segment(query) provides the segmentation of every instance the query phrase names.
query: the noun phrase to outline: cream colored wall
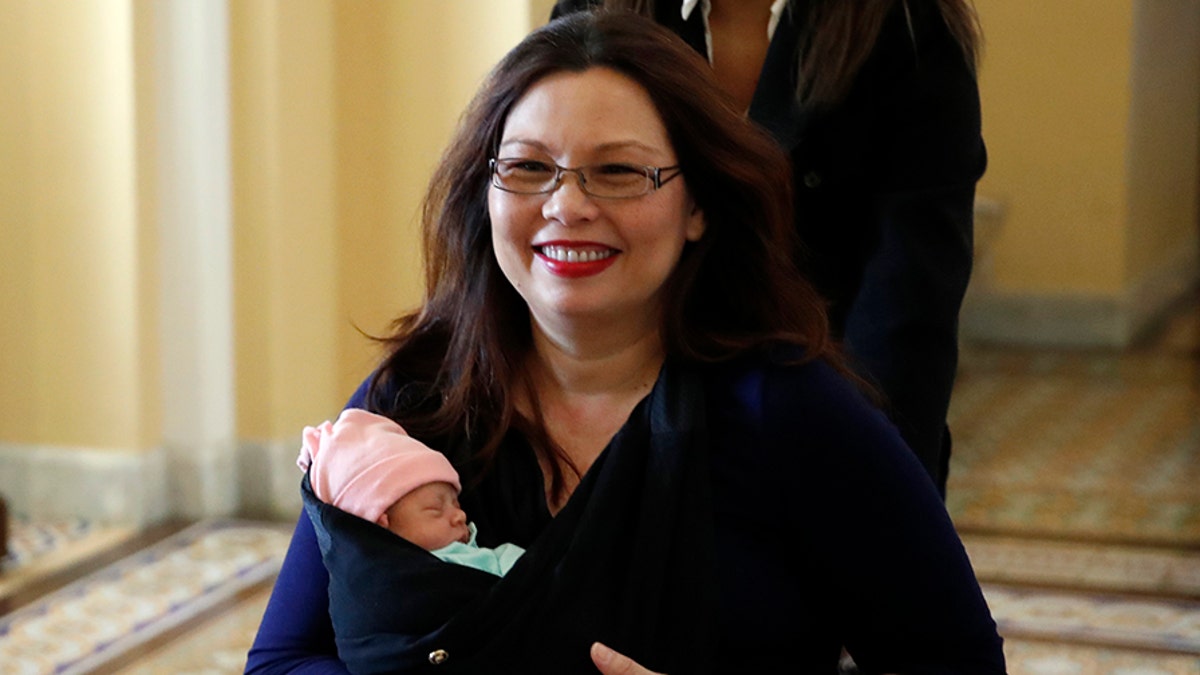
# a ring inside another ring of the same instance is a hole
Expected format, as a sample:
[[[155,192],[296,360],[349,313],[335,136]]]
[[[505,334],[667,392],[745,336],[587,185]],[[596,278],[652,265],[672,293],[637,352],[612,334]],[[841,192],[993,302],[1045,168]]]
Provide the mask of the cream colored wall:
[[[963,323],[967,337],[1004,342],[1125,347],[1146,332],[1160,312],[1200,280],[1200,223],[1197,212],[1200,171],[1200,4],[1190,0],[1126,0],[1102,3],[1074,0],[1048,3],[1025,0],[976,0],[986,39],[980,85],[990,166],[979,186],[980,197],[1000,206],[1003,216],[994,240],[987,240]]]
[[[549,18],[551,11],[555,4],[555,0],[529,0],[530,26],[535,27],[544,24]]]
[[[25,440],[37,434],[28,422],[34,418],[37,377],[34,322],[37,316],[33,282],[35,265],[30,253],[34,250],[33,205],[29,197],[33,180],[32,170],[34,149],[30,142],[32,111],[30,72],[33,54],[30,42],[30,8],[26,3],[4,5],[0,17],[0,175],[0,283],[0,315],[7,318],[0,323],[0,399],[0,434],[6,438]]]
[[[230,4],[234,226],[235,347],[238,436],[253,439],[272,439],[300,433],[300,420],[315,420],[332,406],[336,388],[336,254],[338,237],[335,209],[335,159],[333,3],[322,0]]]
[[[337,101],[338,140],[339,302],[338,322],[341,369],[336,390],[339,405],[372,367],[377,351],[351,325],[377,336],[386,332],[390,320],[419,301],[423,282],[418,237],[418,209],[428,178],[460,115],[488,69],[529,30],[532,15],[519,3],[476,0],[451,3],[398,2],[370,5],[347,3],[337,5],[338,54]]]
[[[490,66],[531,28],[529,3],[497,1],[342,3],[325,0],[281,1],[231,4],[233,50],[238,429],[240,437],[265,442],[298,437],[301,427],[335,415],[356,385],[369,373],[377,356],[376,347],[358,331],[382,335],[391,319],[420,300],[422,279],[415,220],[425,183],[462,109]]]
[[[0,439],[14,443],[35,443],[96,449],[146,448],[155,434],[157,409],[145,388],[156,372],[154,332],[146,329],[156,315],[144,304],[153,272],[153,235],[140,217],[138,181],[139,137],[136,122],[135,27],[133,6],[126,2],[30,1],[8,0],[1,26],[4,128],[2,173],[4,246],[0,258],[3,273],[2,386],[0,390]]]
[[[1124,222],[1128,199],[1125,171],[1125,149],[1128,120],[1132,12],[1130,2],[976,0],[986,39],[980,82],[985,140],[989,151],[989,167],[979,186],[979,194],[1001,201],[1007,214],[995,245],[994,285],[1005,292],[1117,292],[1124,283]]]

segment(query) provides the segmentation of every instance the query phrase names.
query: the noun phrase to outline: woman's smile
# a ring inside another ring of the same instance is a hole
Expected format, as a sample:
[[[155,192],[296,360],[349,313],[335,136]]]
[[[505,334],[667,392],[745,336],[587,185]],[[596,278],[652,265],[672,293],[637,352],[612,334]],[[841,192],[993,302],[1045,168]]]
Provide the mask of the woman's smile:
[[[609,268],[615,261],[620,251],[602,244],[586,243],[552,242],[534,246],[535,255],[550,272],[558,276],[570,278],[579,278],[598,274]]]

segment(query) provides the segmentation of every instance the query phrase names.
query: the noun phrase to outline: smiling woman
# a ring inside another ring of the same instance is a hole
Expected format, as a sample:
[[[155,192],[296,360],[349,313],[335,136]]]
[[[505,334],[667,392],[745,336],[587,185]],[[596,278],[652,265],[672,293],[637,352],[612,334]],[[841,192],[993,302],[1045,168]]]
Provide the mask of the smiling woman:
[[[527,91],[509,113],[498,150],[500,155],[539,158],[497,164],[515,164],[517,177],[538,174],[543,194],[516,194],[500,185],[512,180],[514,172],[496,174],[488,199],[493,245],[501,270],[529,307],[535,337],[556,345],[574,345],[610,334],[634,334],[658,329],[664,285],[679,261],[685,242],[698,240],[704,231],[703,215],[688,193],[685,179],[664,184],[655,165],[675,166],[676,158],[664,125],[646,91],[632,79],[607,68],[550,75]],[[575,171],[579,181],[563,181],[557,163],[586,167]],[[611,194],[608,198],[596,194],[596,189]]]
[[[347,639],[328,615],[344,581],[322,566],[326,519],[302,516],[249,659],[249,672],[345,672],[344,660],[363,672],[438,672],[611,673],[835,672],[843,645],[868,672],[1004,672],[999,636],[939,494],[897,432],[859,387],[830,340],[822,301],[794,267],[787,159],[767,134],[748,122],[713,80],[703,60],[664,29],[634,15],[579,13],[533,32],[498,64],[470,106],[430,185],[423,217],[428,289],[421,309],[399,318],[382,362],[348,403],[394,420],[420,441],[443,452],[463,478],[460,502],[484,547],[510,542],[526,549],[506,576],[461,582],[460,574],[422,552],[376,560],[368,522],[358,546],[342,547],[380,570],[351,576],[356,591],[384,601],[332,608],[341,616],[394,610],[411,630],[376,640]]]

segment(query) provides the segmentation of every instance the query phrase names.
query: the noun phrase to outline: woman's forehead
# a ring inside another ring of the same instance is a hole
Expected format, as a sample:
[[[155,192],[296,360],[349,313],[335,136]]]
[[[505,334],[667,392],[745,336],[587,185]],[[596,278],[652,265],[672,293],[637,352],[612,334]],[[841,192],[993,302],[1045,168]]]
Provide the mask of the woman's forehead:
[[[568,147],[585,147],[591,150],[630,150],[648,152],[671,151],[664,124],[650,96],[639,83],[625,75],[607,68],[592,68],[581,72],[559,72],[543,78],[530,87],[514,106],[507,117],[501,137],[501,147],[517,144],[552,152]]]

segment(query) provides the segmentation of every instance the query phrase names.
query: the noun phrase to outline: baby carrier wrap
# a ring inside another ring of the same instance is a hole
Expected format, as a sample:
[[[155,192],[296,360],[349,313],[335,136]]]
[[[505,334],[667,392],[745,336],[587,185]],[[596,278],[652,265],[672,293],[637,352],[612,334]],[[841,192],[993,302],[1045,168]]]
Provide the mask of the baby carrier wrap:
[[[587,473],[568,501],[504,578],[442,560],[380,527],[316,500],[306,476],[302,483],[303,504],[316,530],[324,562],[330,573],[330,607],[339,655],[354,673],[596,673],[588,655],[591,642],[602,641],[654,671],[676,674],[710,672],[714,650],[715,585],[713,555],[711,487],[702,380],[693,369],[667,363],[652,389]]]

